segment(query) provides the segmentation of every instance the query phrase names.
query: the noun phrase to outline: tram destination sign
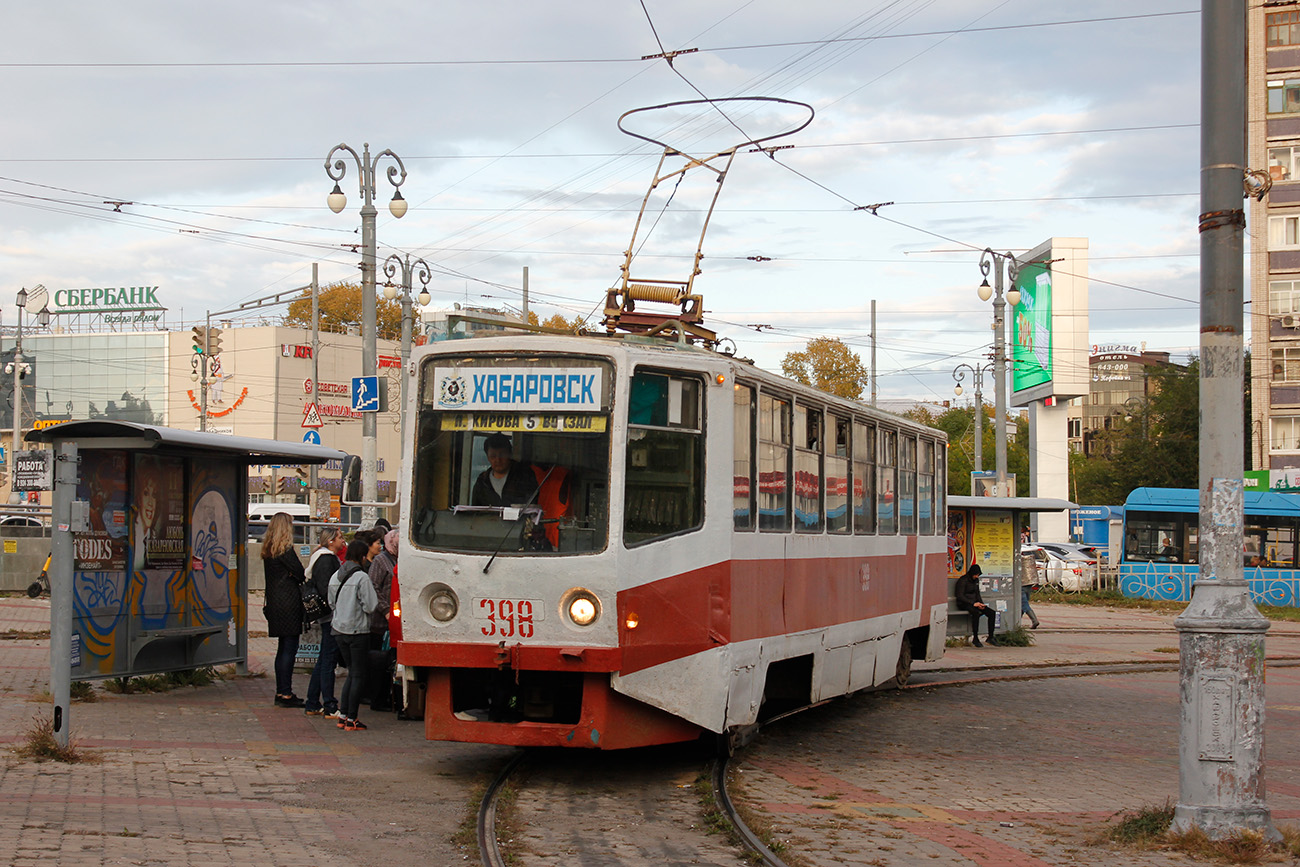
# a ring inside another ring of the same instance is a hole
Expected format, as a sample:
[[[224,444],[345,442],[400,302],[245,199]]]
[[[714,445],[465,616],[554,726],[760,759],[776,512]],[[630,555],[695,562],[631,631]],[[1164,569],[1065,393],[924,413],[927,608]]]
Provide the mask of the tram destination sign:
[[[440,429],[444,431],[464,432],[469,430],[499,432],[537,432],[541,433],[566,432],[602,433],[606,430],[606,419],[604,415],[579,414],[475,413],[450,413],[441,418]]]
[[[595,412],[603,407],[603,379],[601,370],[593,367],[563,368],[552,367],[536,368],[447,368],[437,367],[434,374],[432,401],[438,408],[452,410],[486,411]]]

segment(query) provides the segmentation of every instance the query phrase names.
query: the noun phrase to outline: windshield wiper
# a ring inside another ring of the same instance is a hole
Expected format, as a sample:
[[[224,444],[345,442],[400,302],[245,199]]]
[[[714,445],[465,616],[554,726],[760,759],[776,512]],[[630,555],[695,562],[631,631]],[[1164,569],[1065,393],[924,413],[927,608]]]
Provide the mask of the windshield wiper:
[[[554,464],[541,480],[528,500],[520,510],[519,516],[515,518],[498,544],[491,557],[484,567],[483,574],[487,574],[506,542],[510,537],[519,521],[526,515],[526,509],[531,506],[538,495],[540,490],[556,467]]]

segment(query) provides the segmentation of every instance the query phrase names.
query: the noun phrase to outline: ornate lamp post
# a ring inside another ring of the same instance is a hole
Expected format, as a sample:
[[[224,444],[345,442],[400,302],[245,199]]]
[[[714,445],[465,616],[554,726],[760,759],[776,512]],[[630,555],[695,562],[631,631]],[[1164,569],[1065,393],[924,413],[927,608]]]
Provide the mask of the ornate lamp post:
[[[974,467],[977,472],[983,472],[982,459],[982,434],[983,426],[982,387],[984,375],[992,370],[992,363],[981,366],[973,366],[964,362],[953,369],[953,377],[956,382],[954,392],[958,397],[964,393],[962,384],[967,371],[972,374],[974,390],[976,431],[974,449]],[[976,492],[972,488],[972,495]]]
[[[387,167],[388,180],[395,190],[389,209],[395,218],[400,218],[407,212],[407,203],[401,195],[400,188],[407,174],[401,159],[390,150],[384,150],[371,157],[368,143],[364,143],[362,155],[343,143],[332,148],[325,161],[326,175],[336,182],[327,200],[330,208],[336,215],[344,209],[347,200],[338,183],[346,175],[347,163],[343,158],[333,159],[342,150],[352,157],[356,165],[363,204],[360,212],[362,220],[362,334],[363,340],[362,375],[372,377],[377,375],[376,248],[375,224],[377,211],[373,203],[376,186],[375,178],[379,161],[388,155],[397,165]],[[377,451],[377,412],[364,412],[362,420],[362,498],[365,503],[375,504],[378,496],[376,467]],[[362,523],[373,524],[376,516],[374,505],[366,505],[362,512]]]
[[[997,492],[999,496],[1007,496],[1006,413],[1007,405],[1006,386],[1005,323],[1005,306],[1009,303],[1013,308],[1019,304],[1020,294],[1014,283],[1020,269],[1017,260],[1010,252],[999,254],[990,249],[986,248],[981,255],[979,266],[984,278],[977,292],[982,302],[993,298],[994,316],[993,327],[995,334],[994,346],[995,426],[995,464]],[[994,274],[994,286],[990,287],[988,276],[991,270]],[[1004,265],[1009,288],[1004,290]]]
[[[405,451],[407,426],[407,386],[410,375],[408,367],[412,338],[413,315],[411,290],[414,276],[420,280],[422,288],[418,295],[418,303],[422,306],[429,304],[430,298],[427,286],[431,278],[431,272],[427,263],[421,258],[412,259],[410,255],[402,256],[393,253],[385,261],[384,272],[388,280],[384,287],[384,296],[391,301],[398,295],[398,287],[391,282],[400,267],[402,276],[400,286],[402,310],[401,329],[400,416],[401,449]]]

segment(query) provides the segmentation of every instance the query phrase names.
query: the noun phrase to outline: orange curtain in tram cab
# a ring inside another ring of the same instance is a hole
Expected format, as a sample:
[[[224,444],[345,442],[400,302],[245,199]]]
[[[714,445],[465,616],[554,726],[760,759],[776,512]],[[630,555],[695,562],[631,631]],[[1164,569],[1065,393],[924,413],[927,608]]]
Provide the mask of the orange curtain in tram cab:
[[[533,464],[532,469],[539,485],[537,500],[543,511],[543,519],[557,519],[573,515],[573,505],[570,494],[570,482],[568,469],[557,465],[548,470]],[[559,550],[558,538],[559,534],[559,523],[548,523],[543,525],[545,534],[553,550]]]

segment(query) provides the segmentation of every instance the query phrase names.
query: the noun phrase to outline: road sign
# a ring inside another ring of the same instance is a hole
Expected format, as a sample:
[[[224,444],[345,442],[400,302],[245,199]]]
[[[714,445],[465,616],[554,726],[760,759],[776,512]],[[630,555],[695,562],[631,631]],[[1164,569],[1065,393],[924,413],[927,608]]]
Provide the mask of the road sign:
[[[301,426],[305,428],[319,428],[324,426],[317,406],[314,402],[309,404],[305,412],[304,419]]]
[[[304,433],[302,442],[312,444],[317,446],[321,445],[321,437],[318,430],[312,429]]]
[[[379,376],[374,376],[352,377],[352,409],[356,412],[380,412]]]

